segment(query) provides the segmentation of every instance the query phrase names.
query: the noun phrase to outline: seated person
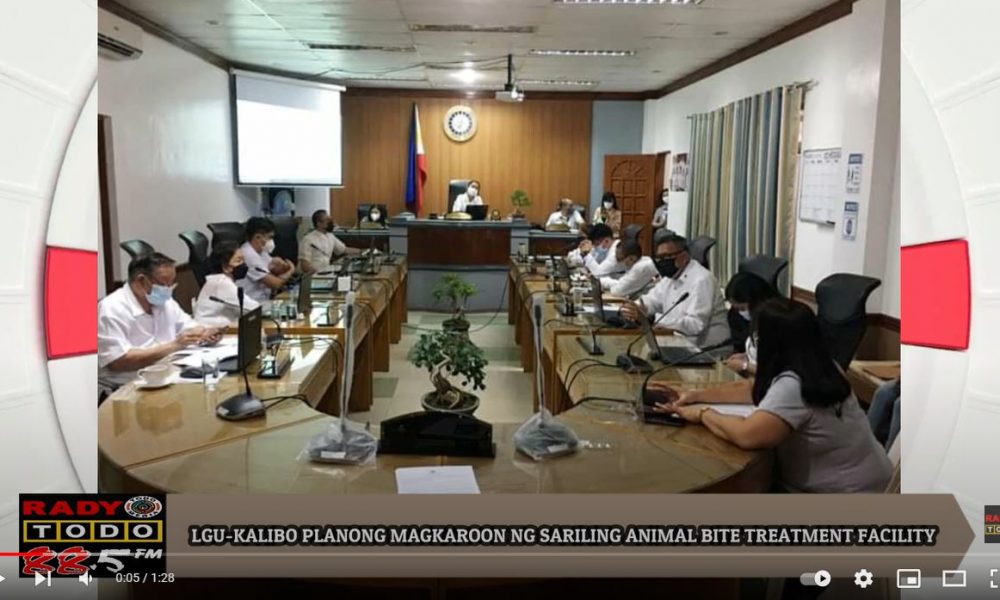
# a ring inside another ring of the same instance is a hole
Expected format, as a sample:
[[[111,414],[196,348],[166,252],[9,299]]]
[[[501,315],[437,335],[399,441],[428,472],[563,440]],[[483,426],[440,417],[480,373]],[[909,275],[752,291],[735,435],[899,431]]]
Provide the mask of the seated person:
[[[384,228],[385,224],[383,220],[386,217],[382,213],[380,206],[376,204],[372,204],[369,209],[368,214],[362,218],[360,225],[377,225]]]
[[[667,224],[669,208],[669,188],[665,188],[660,192],[661,204],[656,208],[651,225],[655,235],[658,230],[666,228]]]
[[[261,303],[269,300],[273,291],[281,290],[296,271],[293,262],[277,257],[273,257],[275,226],[269,219],[261,217],[252,217],[246,223],[247,241],[239,248],[248,267],[247,277],[238,281],[237,285],[243,288],[248,296]]]
[[[621,211],[618,209],[616,196],[613,192],[608,191],[603,194],[601,204],[595,209],[592,221],[593,224],[602,223],[607,225],[611,228],[615,238],[619,238],[621,233],[621,222],[622,218]]]
[[[685,392],[659,385],[666,401],[655,405],[654,411],[677,413],[687,421],[702,424],[717,436],[745,450],[776,448],[778,487],[785,491],[818,493],[883,492],[892,477],[892,466],[885,451],[874,436],[844,374],[829,353],[822,337],[817,319],[809,307],[799,302],[779,297],[764,301],[754,315],[752,326],[758,340],[758,372],[752,386],[726,386],[727,393],[717,395],[713,389]],[[757,408],[747,417],[724,415],[707,406],[691,407],[692,403],[735,403],[754,404]]]
[[[615,241],[615,254],[617,263],[625,268],[625,272],[617,276],[605,276],[600,278],[602,288],[612,295],[627,298],[642,290],[659,274],[651,258],[642,256],[642,248],[637,240],[623,240]]]
[[[756,350],[753,339],[749,335],[751,316],[762,301],[780,295],[768,282],[753,274],[744,272],[737,272],[730,280],[725,289],[725,295],[730,305],[727,318],[734,345],[734,354],[726,359],[727,366],[738,373],[753,374],[756,368]]]
[[[328,269],[333,259],[348,254],[356,254],[361,252],[357,249],[348,247],[332,233],[334,225],[327,211],[321,209],[314,212],[312,216],[313,229],[301,238],[298,254],[301,272],[306,273],[311,273]]]
[[[582,241],[576,249],[568,253],[566,257],[566,263],[571,267],[585,267],[592,276],[601,277],[624,272],[624,265],[619,264],[617,257],[618,240],[614,240],[610,227],[604,224],[596,224],[591,227],[589,238]]]
[[[468,185],[466,192],[458,195],[455,199],[452,208],[452,212],[466,212],[467,205],[483,205],[485,200],[479,195],[480,187],[480,182],[477,180],[471,180]]]
[[[173,260],[160,253],[155,253],[131,260],[128,269],[128,283],[105,297],[98,305],[98,329],[97,333],[99,377],[102,381],[114,387],[134,379],[138,370],[158,362],[165,357],[190,345],[216,343],[221,337],[221,331],[203,327],[186,314],[172,297],[176,278],[176,269]]]
[[[637,322],[641,315],[654,320],[660,326],[673,330],[691,338],[694,344],[701,348],[722,343],[729,338],[730,334],[726,314],[727,310],[715,278],[709,270],[690,257],[686,238],[675,235],[662,238],[656,248],[654,263],[661,277],[660,281],[636,303],[624,303],[621,310],[622,317]],[[677,302],[685,292],[689,294],[687,299]]]
[[[235,242],[224,241],[214,247],[207,263],[209,273],[197,299],[194,317],[197,322],[203,325],[223,328],[238,321],[240,316],[237,282],[242,280],[248,275],[248,269],[240,249]],[[251,311],[261,304],[245,294],[243,303],[244,311]],[[225,301],[220,302],[211,298]]]
[[[899,433],[901,415],[900,411],[901,379],[897,378],[880,385],[874,394],[867,413],[870,426],[877,439],[889,450]]]
[[[581,215],[574,209],[573,201],[567,198],[564,198],[559,201],[559,208],[549,216],[545,226],[545,230],[550,230],[555,226],[562,226],[575,233],[579,232],[580,228],[585,225],[585,221]]]

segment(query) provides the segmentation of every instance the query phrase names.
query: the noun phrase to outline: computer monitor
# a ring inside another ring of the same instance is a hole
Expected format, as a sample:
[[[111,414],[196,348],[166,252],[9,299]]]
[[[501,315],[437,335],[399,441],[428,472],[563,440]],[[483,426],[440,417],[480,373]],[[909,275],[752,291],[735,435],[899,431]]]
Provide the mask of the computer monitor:
[[[361,203],[357,205],[357,213],[356,211],[357,221],[359,226],[369,214],[373,206],[377,206],[380,211],[380,216],[378,223],[384,227],[387,223],[388,212],[385,204]]]
[[[238,345],[236,357],[220,361],[219,366],[221,371],[231,373],[239,373],[250,364],[256,360],[261,350],[262,307],[259,306],[253,310],[247,311],[240,317],[238,324]]]
[[[466,212],[471,216],[472,220],[485,220],[489,210],[489,206],[484,204],[485,205],[467,205],[465,213]]]

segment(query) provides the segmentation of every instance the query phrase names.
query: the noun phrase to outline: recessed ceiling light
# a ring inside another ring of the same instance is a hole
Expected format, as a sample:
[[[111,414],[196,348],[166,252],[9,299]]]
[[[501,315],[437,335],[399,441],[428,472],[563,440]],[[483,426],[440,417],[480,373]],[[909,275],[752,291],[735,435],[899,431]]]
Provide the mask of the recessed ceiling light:
[[[410,24],[409,29],[413,32],[461,33],[492,33],[515,34],[532,34],[536,32],[535,26],[490,26],[463,24]]]
[[[480,78],[481,74],[471,68],[467,68],[452,73],[452,76],[467,84],[471,84]]]
[[[521,85],[540,85],[587,87],[597,85],[599,82],[591,80],[570,80],[548,79],[519,79],[517,83]]]
[[[599,57],[620,57],[635,56],[637,51],[631,50],[594,50],[572,49],[531,49],[528,55],[537,56],[576,56]]]
[[[553,0],[554,3],[571,5],[576,4],[589,5],[597,4],[606,5],[696,5],[701,4],[703,0]]]
[[[334,44],[311,42],[307,42],[307,46],[313,50],[357,51],[373,51],[394,52],[407,53],[416,51],[415,46],[391,46],[369,45],[345,44]]]

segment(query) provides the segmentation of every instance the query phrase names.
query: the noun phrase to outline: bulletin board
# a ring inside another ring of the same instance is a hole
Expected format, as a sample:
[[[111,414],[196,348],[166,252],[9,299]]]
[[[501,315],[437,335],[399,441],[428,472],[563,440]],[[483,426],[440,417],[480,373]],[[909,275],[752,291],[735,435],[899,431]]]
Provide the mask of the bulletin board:
[[[800,177],[798,189],[799,220],[831,225],[835,223],[843,204],[844,177],[841,162],[842,148],[827,148],[808,150],[803,152],[800,162]]]

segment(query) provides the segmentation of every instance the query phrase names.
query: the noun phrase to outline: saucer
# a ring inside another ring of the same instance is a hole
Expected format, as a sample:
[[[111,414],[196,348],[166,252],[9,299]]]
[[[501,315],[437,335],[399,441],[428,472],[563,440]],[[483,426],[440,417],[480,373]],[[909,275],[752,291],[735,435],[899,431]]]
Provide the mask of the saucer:
[[[135,385],[136,389],[145,390],[151,390],[160,389],[169,386],[174,382],[169,379],[166,381],[158,384],[154,384],[144,381],[138,381]]]

